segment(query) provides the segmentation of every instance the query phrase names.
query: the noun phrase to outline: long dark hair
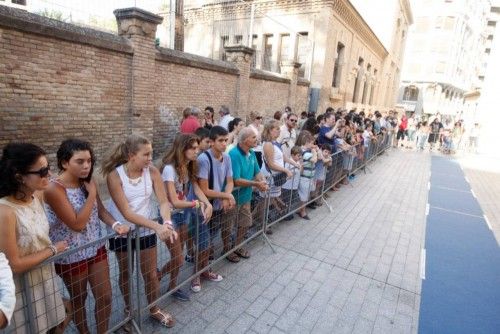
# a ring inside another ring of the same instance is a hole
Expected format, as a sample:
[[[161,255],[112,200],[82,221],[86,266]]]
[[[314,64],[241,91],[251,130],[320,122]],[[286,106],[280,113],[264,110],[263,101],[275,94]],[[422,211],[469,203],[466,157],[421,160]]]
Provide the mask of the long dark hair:
[[[0,161],[0,197],[15,195],[20,192],[22,182],[19,176],[27,173],[32,165],[36,163],[39,158],[46,155],[46,152],[38,146],[30,143],[9,143],[4,147]],[[22,197],[18,199],[23,199],[27,195],[21,192]]]
[[[64,171],[63,164],[65,162],[69,162],[75,152],[82,151],[88,151],[91,156],[91,168],[88,176],[83,180],[89,182],[92,178],[92,174],[94,169],[95,161],[95,156],[91,144],[88,142],[80,139],[70,138],[62,142],[57,152],[57,164],[60,171]]]
[[[184,154],[189,149],[190,149],[195,142],[199,145],[199,140],[197,136],[193,134],[185,134],[180,133],[176,137],[173,144],[170,149],[162,159],[162,165],[161,170],[163,170],[166,165],[172,165],[182,183],[187,177],[191,182],[195,182],[197,179],[198,169],[198,165],[197,160],[191,161],[187,161]]]

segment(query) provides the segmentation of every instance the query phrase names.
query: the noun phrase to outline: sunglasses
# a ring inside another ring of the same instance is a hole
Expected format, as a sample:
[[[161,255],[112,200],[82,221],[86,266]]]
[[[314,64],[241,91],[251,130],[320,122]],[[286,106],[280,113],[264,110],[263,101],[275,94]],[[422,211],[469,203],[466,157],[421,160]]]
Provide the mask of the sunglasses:
[[[290,119],[291,122],[296,123],[297,121],[297,119]]]
[[[255,118],[258,120],[261,120],[262,118],[263,117],[259,116]]]
[[[28,171],[24,174],[36,174],[43,178],[48,176],[50,171],[50,166],[48,166],[46,167],[40,168],[39,170],[35,171]]]

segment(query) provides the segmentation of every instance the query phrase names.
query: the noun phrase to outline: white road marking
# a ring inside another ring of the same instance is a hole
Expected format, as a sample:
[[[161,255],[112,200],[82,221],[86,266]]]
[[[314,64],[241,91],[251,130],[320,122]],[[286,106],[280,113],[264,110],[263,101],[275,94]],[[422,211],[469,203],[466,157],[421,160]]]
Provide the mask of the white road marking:
[[[426,278],[426,250],[425,248],[421,250],[420,267],[420,276],[422,280],[425,280]]]
[[[484,213],[483,217],[484,215],[484,220],[485,220],[487,225],[490,230],[492,230],[492,227],[486,215]]]

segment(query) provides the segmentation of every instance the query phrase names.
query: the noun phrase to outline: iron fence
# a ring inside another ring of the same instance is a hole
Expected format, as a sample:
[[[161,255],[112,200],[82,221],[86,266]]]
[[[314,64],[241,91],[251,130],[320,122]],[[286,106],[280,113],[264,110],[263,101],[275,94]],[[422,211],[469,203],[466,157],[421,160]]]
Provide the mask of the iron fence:
[[[209,220],[204,214],[203,209],[172,210],[173,225],[179,234],[179,239],[176,243],[160,242],[153,233],[155,250],[142,254],[142,249],[154,249],[144,244],[144,238],[137,237],[137,229],[121,237],[114,233],[80,247],[74,248],[52,257],[27,273],[16,275],[18,293],[24,296],[33,296],[40,299],[39,286],[34,286],[31,276],[46,266],[52,266],[68,256],[92,247],[102,249],[102,245],[112,242],[116,245],[116,238],[127,249],[122,252],[105,252],[109,266],[102,266],[101,270],[108,271],[101,276],[103,280],[90,282],[92,298],[87,297],[87,281],[77,289],[67,277],[78,268],[62,267],[57,272],[57,277],[51,277],[54,281],[54,293],[62,296],[67,313],[66,322],[72,322],[63,330],[69,333],[81,331],[85,326],[91,332],[113,332],[122,327],[140,333],[144,330],[142,325],[152,312],[163,311],[157,307],[170,297],[181,299],[189,295],[184,290],[189,289],[194,293],[201,291],[205,281],[217,282],[224,278],[211,269],[217,264],[226,259],[232,262],[244,261],[249,251],[243,248],[252,240],[261,236],[270,243],[265,232],[284,219],[289,219],[307,205],[314,203],[326,205],[332,211],[325,197],[328,191],[340,182],[349,182],[349,175],[364,169],[391,146],[391,135],[382,134],[365,146],[356,146],[345,152],[337,152],[331,155],[331,161],[320,176],[306,180],[295,171],[290,179],[282,180],[272,177],[268,179],[270,190],[264,193],[254,192],[251,202],[226,211],[218,205]],[[36,303],[26,303],[22,309],[17,310],[21,317],[14,317],[12,323],[0,333],[37,333],[42,331],[39,327],[39,319],[48,315],[39,313]],[[280,184],[280,192],[273,191],[274,184]],[[84,310],[74,310],[75,306],[84,306]],[[107,311],[101,314],[103,307],[108,307]],[[87,298],[76,294],[76,289]]]

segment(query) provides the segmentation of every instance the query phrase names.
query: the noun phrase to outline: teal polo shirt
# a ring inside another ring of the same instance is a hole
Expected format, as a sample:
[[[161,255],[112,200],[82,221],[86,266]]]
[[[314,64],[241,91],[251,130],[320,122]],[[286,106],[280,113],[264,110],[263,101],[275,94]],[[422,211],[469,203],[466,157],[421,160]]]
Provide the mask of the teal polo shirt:
[[[238,145],[229,151],[229,155],[231,159],[231,162],[233,174],[233,180],[241,179],[253,180],[260,171],[254,151],[251,148],[247,155]],[[233,195],[238,206],[250,202],[252,197],[252,187],[239,187],[238,190],[233,191]]]

